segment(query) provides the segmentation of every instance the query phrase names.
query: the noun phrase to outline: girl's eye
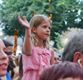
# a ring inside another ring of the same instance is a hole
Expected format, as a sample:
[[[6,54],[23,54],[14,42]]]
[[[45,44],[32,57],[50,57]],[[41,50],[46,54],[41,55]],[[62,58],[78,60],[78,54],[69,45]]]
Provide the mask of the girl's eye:
[[[50,25],[49,27],[47,26],[42,26],[43,28],[47,28],[51,29]]]
[[[50,31],[51,29],[51,27],[49,26],[42,26],[42,28],[46,29],[44,28],[48,28]]]
[[[51,27],[48,28],[51,30]]]
[[[47,28],[47,26],[42,26],[43,28]]]

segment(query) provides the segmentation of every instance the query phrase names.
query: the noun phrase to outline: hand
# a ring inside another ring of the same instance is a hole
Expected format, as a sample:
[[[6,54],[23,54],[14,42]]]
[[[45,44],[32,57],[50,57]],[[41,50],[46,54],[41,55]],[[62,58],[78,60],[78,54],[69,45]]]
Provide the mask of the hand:
[[[29,29],[30,27],[30,25],[25,16],[22,17],[22,19],[19,15],[18,17],[18,20],[20,24],[21,24],[27,28]]]

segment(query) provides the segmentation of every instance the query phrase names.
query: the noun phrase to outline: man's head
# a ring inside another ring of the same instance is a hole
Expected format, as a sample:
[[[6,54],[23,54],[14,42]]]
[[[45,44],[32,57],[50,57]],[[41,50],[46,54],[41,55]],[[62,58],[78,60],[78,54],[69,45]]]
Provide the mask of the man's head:
[[[83,32],[79,32],[75,35],[74,36],[69,42],[65,48],[63,54],[62,58],[64,62],[65,61],[78,62],[80,62],[83,67]]]
[[[5,48],[6,48],[2,40],[0,40],[0,76],[5,76],[7,72],[8,62],[8,56],[5,54],[4,49]]]
[[[60,63],[53,65],[43,71],[40,76],[40,80],[83,80],[83,70],[82,66],[81,68],[79,64],[71,62],[60,62]]]
[[[3,42],[6,47],[7,48],[4,48],[5,53],[7,54],[9,58],[12,58],[13,48],[13,44],[11,42],[4,40],[3,41]]]

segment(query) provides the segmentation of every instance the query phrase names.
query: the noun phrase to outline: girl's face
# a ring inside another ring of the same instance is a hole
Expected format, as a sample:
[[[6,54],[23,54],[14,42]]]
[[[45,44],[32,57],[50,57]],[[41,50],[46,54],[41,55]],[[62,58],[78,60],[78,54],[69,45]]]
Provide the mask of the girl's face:
[[[8,63],[8,58],[4,51],[3,52],[4,46],[4,44],[0,45],[0,76],[2,76],[6,75],[7,71]],[[0,44],[1,44],[1,43],[0,42]]]
[[[36,37],[42,40],[47,40],[50,35],[50,31],[51,27],[49,20],[47,20],[43,21],[39,26],[36,26],[38,27],[34,29],[34,33],[36,34]]]

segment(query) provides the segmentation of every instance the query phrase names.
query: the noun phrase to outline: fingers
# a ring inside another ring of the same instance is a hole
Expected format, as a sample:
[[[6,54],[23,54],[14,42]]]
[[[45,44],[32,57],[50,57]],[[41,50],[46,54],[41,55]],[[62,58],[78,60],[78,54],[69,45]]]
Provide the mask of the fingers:
[[[18,16],[18,20],[22,19],[20,18],[22,17]]]
[[[26,17],[25,16],[21,17],[24,19],[22,20],[26,20]]]
[[[20,16],[18,16],[18,21],[21,22],[22,22],[22,20]]]
[[[25,16],[22,17],[25,22],[28,23],[28,22]]]
[[[22,21],[28,22],[25,16],[22,17],[22,19],[19,15],[18,18],[19,22],[24,22]]]
[[[19,15],[18,18],[18,20],[20,24],[21,24],[27,28],[31,27],[30,26],[28,21],[27,20],[25,16],[22,17],[22,19]]]
[[[19,16],[18,15],[18,20],[26,20],[26,17],[24,15],[22,18]]]
[[[19,15],[18,18],[19,23],[23,24],[24,21]]]

